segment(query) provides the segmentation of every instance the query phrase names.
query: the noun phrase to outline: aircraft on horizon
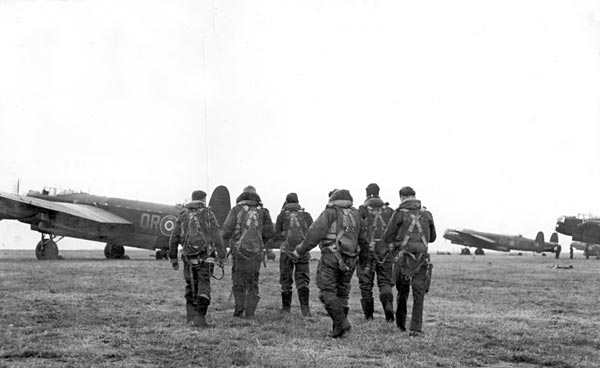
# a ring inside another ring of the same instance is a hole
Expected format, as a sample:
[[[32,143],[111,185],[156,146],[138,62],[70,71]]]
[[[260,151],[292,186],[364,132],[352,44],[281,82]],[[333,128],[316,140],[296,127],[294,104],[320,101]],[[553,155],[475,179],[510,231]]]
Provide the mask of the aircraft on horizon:
[[[584,251],[584,255],[587,256],[586,249],[586,244],[590,256],[595,256],[600,257],[600,218],[589,215],[581,214],[577,216],[562,216],[557,219],[556,227],[556,231],[567,236],[571,236],[573,241],[571,244],[573,248]]]
[[[575,241],[586,243],[600,244],[600,218],[587,215],[580,215],[576,216],[562,216],[557,219],[556,227],[556,231],[565,235],[572,236],[572,240]]]
[[[113,198],[69,191],[58,192],[55,188],[45,188],[41,191],[29,191],[25,196],[17,194],[0,193],[0,219],[14,220],[31,225],[31,230],[41,232],[41,239],[36,245],[35,254],[38,259],[59,259],[57,242],[66,237],[102,242],[106,242],[104,253],[107,259],[126,258],[123,246],[153,250],[157,249],[155,257],[159,259],[167,257],[170,235],[179,214],[184,208],[180,205],[168,205],[117,198]],[[230,198],[228,189],[224,186],[218,186],[213,192],[208,205],[212,209],[221,225],[224,221],[230,208]]]
[[[587,243],[575,241],[571,243],[571,245],[575,249],[583,251],[584,256],[588,257],[588,252],[590,256],[594,256],[599,259],[600,259],[600,244]]]
[[[528,251],[540,253],[558,251],[559,247],[557,234],[553,233],[549,242],[544,242],[544,234],[540,230],[535,239],[526,238],[521,235],[507,235],[483,232],[467,229],[446,229],[443,238],[450,240],[452,244],[457,244],[476,248],[475,255],[484,255],[483,249],[487,249],[504,252],[510,252],[511,250],[520,251]],[[471,254],[467,247],[467,251],[461,254]]]

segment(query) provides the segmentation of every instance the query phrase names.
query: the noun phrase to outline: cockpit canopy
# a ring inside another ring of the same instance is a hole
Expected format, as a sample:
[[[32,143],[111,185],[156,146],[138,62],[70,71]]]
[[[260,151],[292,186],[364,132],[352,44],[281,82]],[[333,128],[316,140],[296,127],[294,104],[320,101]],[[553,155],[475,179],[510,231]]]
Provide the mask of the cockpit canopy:
[[[86,192],[80,191],[76,191],[72,189],[65,189],[53,187],[45,186],[41,192],[42,195],[55,196],[65,195],[77,193],[84,193]]]

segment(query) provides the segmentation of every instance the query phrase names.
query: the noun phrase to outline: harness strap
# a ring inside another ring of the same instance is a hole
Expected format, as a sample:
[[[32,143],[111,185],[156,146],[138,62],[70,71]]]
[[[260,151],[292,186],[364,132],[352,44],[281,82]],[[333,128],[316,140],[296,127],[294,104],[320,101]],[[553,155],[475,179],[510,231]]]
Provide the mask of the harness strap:
[[[301,210],[295,211],[291,211],[287,210],[289,220],[287,229],[282,231],[282,236],[286,239],[288,235],[292,226],[292,220],[295,220],[296,226],[300,234],[303,239],[307,236],[304,230],[305,226],[305,222],[298,216],[300,216],[300,212],[304,212]],[[291,214],[295,213],[293,216]]]
[[[321,249],[326,249],[330,251],[334,256],[336,259],[338,263],[338,267],[344,272],[348,272],[349,268],[344,261],[340,251],[339,250],[336,243],[327,246],[325,246]]]
[[[191,276],[192,290],[193,296],[195,292],[195,282],[194,275],[193,271],[200,268],[200,266],[206,263],[210,268],[211,264],[213,267],[209,269],[210,278],[211,277],[217,280],[221,280],[225,277],[225,272],[224,267],[218,267],[221,268],[221,276],[219,277],[214,276],[214,266],[216,265],[215,258],[211,256],[207,256],[206,258],[202,258],[198,256],[192,257],[187,256],[182,254],[182,258],[185,266],[189,267],[189,271]]]
[[[257,253],[251,256],[248,256],[244,254],[239,250],[234,253],[234,257],[239,257],[246,260],[253,260],[259,258],[263,259],[263,252],[255,252]],[[239,248],[239,245],[237,245],[237,248]]]
[[[422,217],[420,213],[418,214],[410,214],[409,216],[412,220],[407,232],[404,237],[401,247],[403,249],[405,248],[408,243],[410,236],[413,232],[414,231],[414,227],[416,226],[421,239],[421,240],[425,246],[427,246],[427,242],[423,232],[422,226],[418,220]]]
[[[376,261],[380,266],[384,263],[388,256],[387,252],[383,260],[380,260],[375,249],[377,243],[384,239],[375,238],[375,231],[377,227],[377,222],[380,220],[385,229],[385,222],[382,216],[382,210],[380,207],[375,214],[372,223],[370,227],[371,235],[370,233],[369,248],[369,252],[373,253]],[[370,211],[373,207],[367,205],[370,215],[372,212]]]
[[[297,211],[294,217],[295,221],[297,224],[297,228],[300,234],[303,239],[306,237],[306,234],[304,230],[305,224],[301,219],[299,216],[300,216],[300,211]],[[291,216],[290,218],[290,226],[291,224]]]
[[[425,238],[422,227],[421,223],[418,221],[416,221],[416,224],[419,234],[424,245],[427,246],[427,241]],[[420,214],[417,219],[421,217]],[[411,215],[412,218],[415,215]],[[414,219],[413,221],[415,221]]]
[[[377,252],[373,252],[374,259],[381,267],[389,257],[391,254],[391,252],[387,251],[383,259],[381,261],[379,258],[377,254]]]
[[[410,280],[414,275],[417,272],[423,267],[430,264],[430,258],[424,254],[420,253],[416,256],[413,254],[408,252],[400,251],[394,259],[392,270],[392,280],[394,285],[401,275],[405,280]],[[415,262],[411,268],[410,266],[408,257],[411,257]]]
[[[238,240],[234,242],[235,249],[239,251],[242,243],[245,238],[248,231],[254,220],[254,226],[262,237],[262,230],[259,230],[259,219],[260,215],[259,211],[260,207],[256,207],[253,209],[256,213],[256,217],[251,217],[249,211],[249,206],[247,205],[242,206],[243,210],[238,212],[237,216],[236,225],[234,230],[239,236]],[[245,220],[246,226],[242,228],[242,224]],[[246,214],[246,219],[241,218]],[[262,252],[256,252],[259,254]],[[251,259],[250,257],[246,259]]]
[[[197,217],[190,211],[188,213],[188,217],[187,228],[184,230],[183,226],[181,230],[182,234],[185,230],[185,234],[184,240],[182,244],[184,248],[188,245],[188,239],[190,231],[192,224],[195,224],[204,242],[209,250],[212,244],[212,237],[210,231],[210,221],[207,217],[207,223],[206,230],[207,234],[202,230],[204,230],[199,221]],[[202,216],[205,212],[205,208],[200,208],[198,211],[198,216]],[[206,235],[207,235],[208,233],[208,239]]]

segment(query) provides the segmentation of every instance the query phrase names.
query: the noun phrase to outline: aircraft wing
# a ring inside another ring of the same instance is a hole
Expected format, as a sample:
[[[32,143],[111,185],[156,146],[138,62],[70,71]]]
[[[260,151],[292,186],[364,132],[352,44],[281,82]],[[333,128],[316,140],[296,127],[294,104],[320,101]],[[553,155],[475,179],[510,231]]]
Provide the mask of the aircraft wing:
[[[475,239],[486,242],[491,244],[495,244],[498,242],[493,239],[489,238],[479,234],[476,234],[468,232],[461,232],[462,235],[475,238]]]
[[[102,209],[91,205],[57,202],[49,201],[37,198],[5,193],[0,193],[0,218],[17,219],[23,217],[35,215],[40,209],[53,211],[66,214],[99,223],[110,224],[131,224],[131,222]]]
[[[493,238],[486,236],[486,234],[479,233],[475,231],[464,229],[447,229],[444,234],[444,238],[450,240],[452,243],[464,245],[470,247],[481,247],[489,249],[496,249],[500,246],[497,240]]]

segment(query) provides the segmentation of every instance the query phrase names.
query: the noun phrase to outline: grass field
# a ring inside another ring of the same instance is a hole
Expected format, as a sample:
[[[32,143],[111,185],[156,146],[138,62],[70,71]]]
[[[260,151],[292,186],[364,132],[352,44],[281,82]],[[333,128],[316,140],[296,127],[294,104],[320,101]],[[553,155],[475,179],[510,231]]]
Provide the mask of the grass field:
[[[311,303],[313,318],[301,318],[295,292],[291,315],[279,315],[280,299],[277,263],[270,263],[261,272],[261,299],[255,320],[241,320],[232,318],[232,302],[228,301],[231,285],[229,267],[224,281],[213,281],[213,299],[208,318],[215,328],[197,331],[185,325],[182,273],[171,270],[169,262],[152,260],[147,252],[127,250],[132,259],[111,261],[103,259],[102,251],[63,251],[64,261],[36,261],[32,251],[1,251],[0,255],[0,367],[148,367],[155,366],[178,367],[194,366],[213,367],[502,367],[600,367],[600,261],[580,258],[556,260],[552,257],[493,255],[479,256],[431,255],[435,266],[431,290],[425,300],[424,337],[412,338],[385,322],[379,302],[374,321],[366,322],[362,318],[357,281],[353,279],[350,318],[353,328],[347,337],[335,340],[327,337],[331,323],[318,299],[314,278],[317,262],[311,262]],[[550,268],[555,263],[574,265],[573,269]]]

